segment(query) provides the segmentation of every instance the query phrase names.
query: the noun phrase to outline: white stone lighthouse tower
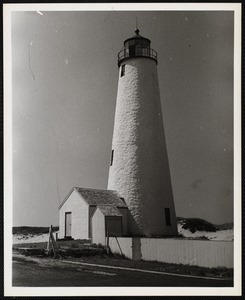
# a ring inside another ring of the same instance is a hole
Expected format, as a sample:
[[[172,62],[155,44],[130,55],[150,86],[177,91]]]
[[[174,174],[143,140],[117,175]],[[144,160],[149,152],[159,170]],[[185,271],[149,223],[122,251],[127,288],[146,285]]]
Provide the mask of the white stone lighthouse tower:
[[[150,48],[151,41],[139,35],[139,30],[137,29],[134,36],[124,41],[124,47],[118,54],[119,77],[111,158],[111,164],[109,172],[108,189],[117,191],[120,196],[124,198],[129,208],[128,225],[128,234],[136,236],[142,235],[148,237],[168,235],[173,235],[177,234],[177,227],[167,152],[163,124],[157,69],[157,52]]]

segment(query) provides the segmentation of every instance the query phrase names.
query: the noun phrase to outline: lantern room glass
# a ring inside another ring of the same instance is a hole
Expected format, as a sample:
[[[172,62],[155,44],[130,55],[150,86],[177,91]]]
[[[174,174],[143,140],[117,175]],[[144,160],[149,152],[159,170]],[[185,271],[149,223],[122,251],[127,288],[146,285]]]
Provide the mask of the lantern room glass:
[[[132,39],[126,42],[125,45],[125,49],[126,55],[127,53],[129,57],[140,56],[148,56],[150,52],[150,43],[148,40],[142,39],[136,38],[138,39]]]
[[[147,57],[152,59],[156,61],[157,64],[157,52],[150,48],[151,41],[147,39],[138,35],[136,35],[136,36],[125,41],[123,49],[118,53],[118,66],[124,60],[128,58],[139,57]]]

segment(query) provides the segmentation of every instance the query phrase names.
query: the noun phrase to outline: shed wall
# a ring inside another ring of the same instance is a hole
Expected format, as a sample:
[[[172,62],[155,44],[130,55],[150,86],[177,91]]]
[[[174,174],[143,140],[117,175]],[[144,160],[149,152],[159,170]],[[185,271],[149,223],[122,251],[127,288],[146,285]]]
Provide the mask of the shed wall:
[[[99,209],[97,209],[92,217],[91,225],[92,223],[92,242],[96,244],[100,244],[104,245],[106,244],[105,231],[105,217]]]
[[[64,204],[60,209],[59,214],[59,238],[64,238],[65,236],[65,212],[71,212],[71,232],[72,238],[77,239],[88,239],[89,237],[89,208],[85,201],[80,197],[76,191],[73,191],[67,200]]]

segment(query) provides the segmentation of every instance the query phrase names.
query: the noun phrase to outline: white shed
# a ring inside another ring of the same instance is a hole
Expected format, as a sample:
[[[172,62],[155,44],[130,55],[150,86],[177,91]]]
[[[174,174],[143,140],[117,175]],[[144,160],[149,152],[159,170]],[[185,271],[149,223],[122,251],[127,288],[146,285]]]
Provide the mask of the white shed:
[[[110,237],[114,236],[122,236],[124,235],[123,228],[123,214],[121,214],[118,208],[112,205],[105,205],[101,206],[102,205],[98,206],[94,213],[92,217],[92,242],[97,244],[101,243],[103,245],[107,244],[106,243],[106,236],[109,235]]]
[[[59,239],[65,238],[82,239],[91,239],[94,234],[100,220],[99,211],[106,219],[107,228],[112,232],[110,228],[112,223],[119,228],[119,218],[120,220],[120,226],[122,235],[127,235],[127,216],[128,210],[123,198],[120,198],[116,191],[84,188],[74,187],[69,193],[59,207]],[[92,215],[94,220],[94,229],[92,225]],[[99,207],[99,210],[96,214],[96,208]],[[116,232],[120,232],[118,228]]]

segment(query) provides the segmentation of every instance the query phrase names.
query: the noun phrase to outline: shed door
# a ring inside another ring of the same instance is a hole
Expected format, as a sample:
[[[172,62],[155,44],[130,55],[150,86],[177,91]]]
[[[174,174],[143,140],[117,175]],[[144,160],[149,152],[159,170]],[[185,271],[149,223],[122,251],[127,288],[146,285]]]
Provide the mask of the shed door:
[[[109,237],[110,236],[122,236],[122,217],[118,216],[116,218],[116,216],[114,217],[106,217],[106,235],[108,230]]]
[[[67,237],[71,237],[71,212],[66,212],[65,215],[65,236]]]

